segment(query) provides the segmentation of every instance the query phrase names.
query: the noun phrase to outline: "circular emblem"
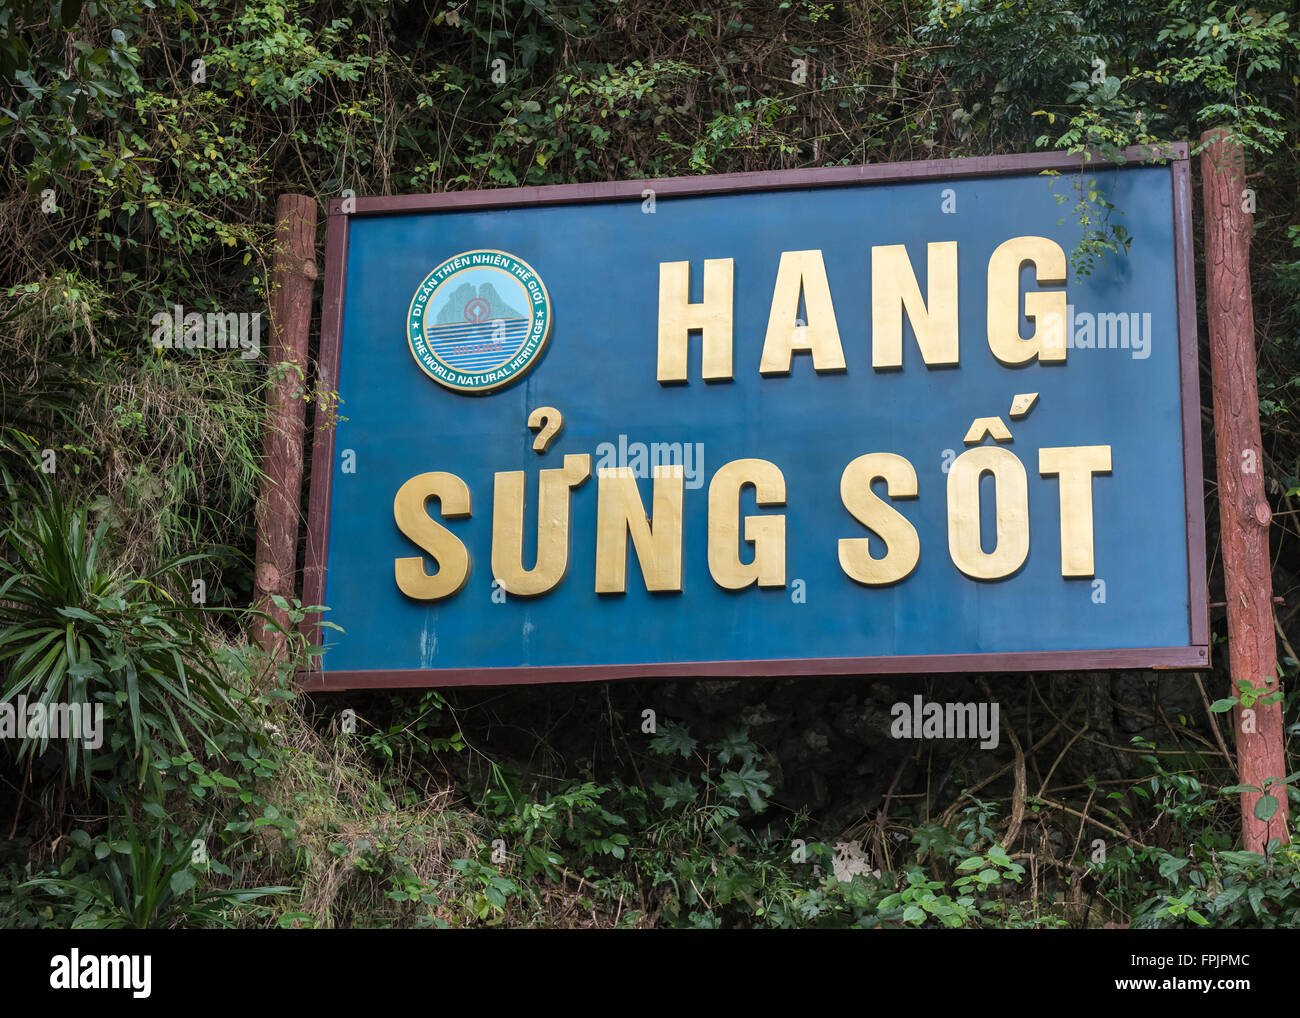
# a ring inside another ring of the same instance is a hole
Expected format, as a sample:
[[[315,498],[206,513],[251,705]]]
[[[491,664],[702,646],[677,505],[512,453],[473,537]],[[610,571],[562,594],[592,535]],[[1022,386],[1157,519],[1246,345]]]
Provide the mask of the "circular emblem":
[[[526,262],[506,252],[485,249],[465,252],[443,261],[424,279],[413,296],[407,319],[407,337],[410,350],[420,368],[443,387],[462,392],[487,392],[505,385],[526,373],[541,355],[549,337],[552,316],[549,295],[540,277]]]

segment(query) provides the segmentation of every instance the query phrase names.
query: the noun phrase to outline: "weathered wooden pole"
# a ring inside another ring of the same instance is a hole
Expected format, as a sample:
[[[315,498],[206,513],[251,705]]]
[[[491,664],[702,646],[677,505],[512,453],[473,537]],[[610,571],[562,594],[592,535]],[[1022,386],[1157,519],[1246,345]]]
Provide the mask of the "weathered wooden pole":
[[[273,262],[270,337],[266,358],[276,377],[268,401],[262,465],[265,474],[258,506],[255,576],[255,607],[267,612],[287,631],[289,618],[270,600],[272,594],[293,598],[300,514],[308,343],[314,288],[318,273],[315,254],[317,210],[316,199],[300,194],[282,194],[277,201],[275,250]],[[276,659],[283,649],[284,635],[259,626],[258,641]]]
[[[1244,679],[1257,688],[1277,691],[1278,682],[1269,546],[1271,511],[1264,491],[1262,445],[1256,375],[1257,365],[1249,264],[1253,218],[1246,208],[1243,152],[1221,128],[1202,134],[1207,145],[1202,154],[1206,278],[1220,522],[1228,623],[1231,695],[1241,696],[1237,682]],[[1239,704],[1234,710],[1239,782],[1262,788],[1264,780],[1286,776],[1281,703],[1256,703],[1248,709]],[[1278,811],[1266,822],[1254,815],[1259,793],[1247,792],[1241,795],[1244,843],[1247,850],[1262,851],[1270,838],[1287,838],[1288,803],[1285,788],[1277,789]]]

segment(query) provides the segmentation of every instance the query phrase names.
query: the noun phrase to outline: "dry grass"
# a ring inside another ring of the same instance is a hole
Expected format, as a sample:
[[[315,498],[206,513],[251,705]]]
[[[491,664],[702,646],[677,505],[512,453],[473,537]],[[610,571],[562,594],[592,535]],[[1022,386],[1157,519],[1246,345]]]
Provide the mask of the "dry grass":
[[[466,806],[446,777],[399,770],[392,764],[382,774],[367,760],[360,738],[314,727],[295,703],[277,703],[267,721],[285,763],[258,788],[268,803],[295,820],[296,830],[292,841],[270,825],[257,830],[255,857],[234,875],[236,885],[292,884],[300,888],[295,902],[279,906],[303,917],[288,920],[285,925],[324,928],[383,926],[475,925],[485,921],[474,915],[475,889],[451,864],[459,858],[488,859],[492,834],[485,820]],[[595,889],[579,876],[567,872],[559,882],[532,885],[509,900],[505,911],[486,917],[491,926],[613,927],[624,908],[620,902],[612,912],[597,907]],[[428,902],[393,900],[390,891],[430,890],[437,898]],[[523,885],[515,859],[508,857],[497,872]]]

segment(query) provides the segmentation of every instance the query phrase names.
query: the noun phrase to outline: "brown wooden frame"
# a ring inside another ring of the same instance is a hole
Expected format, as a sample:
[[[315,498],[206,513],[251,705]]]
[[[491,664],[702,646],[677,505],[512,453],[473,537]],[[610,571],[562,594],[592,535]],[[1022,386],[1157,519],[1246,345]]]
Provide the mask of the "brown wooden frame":
[[[728,676],[796,676],[949,672],[1206,668],[1210,667],[1195,282],[1188,144],[1179,142],[1154,149],[1131,148],[1123,154],[1129,163],[1158,158],[1170,164],[1172,176],[1175,269],[1184,452],[1190,645],[1176,647],[737,661],[639,663],[635,664],[309,672],[301,682],[309,690],[527,684],[632,678]],[[899,182],[1110,168],[1095,157],[1050,152],[884,164],[396,196],[356,197],[354,211],[344,213],[344,199],[332,199],[329,207],[318,385],[326,393],[337,389],[350,216],[643,200],[643,190],[652,189],[656,200],[763,190],[807,189],[877,182]],[[327,409],[319,405],[315,418],[303,603],[316,606],[323,602],[334,457],[334,432]],[[319,620],[307,620],[303,629],[313,643],[322,643]]]

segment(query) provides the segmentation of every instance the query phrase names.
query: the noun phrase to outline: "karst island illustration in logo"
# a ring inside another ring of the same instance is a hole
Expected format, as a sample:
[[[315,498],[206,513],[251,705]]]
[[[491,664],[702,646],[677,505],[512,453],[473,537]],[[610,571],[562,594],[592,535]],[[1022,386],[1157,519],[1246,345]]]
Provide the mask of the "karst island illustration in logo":
[[[427,276],[415,292],[408,312],[407,337],[411,352],[422,370],[440,384],[455,391],[480,393],[497,389],[523,376],[541,356],[549,337],[552,316],[549,295],[541,279],[528,263],[508,253],[494,250],[471,250],[446,259]]]

